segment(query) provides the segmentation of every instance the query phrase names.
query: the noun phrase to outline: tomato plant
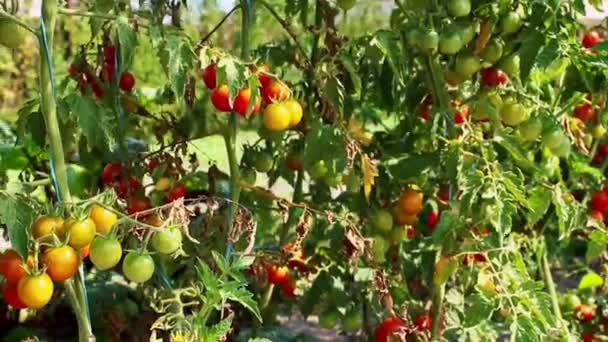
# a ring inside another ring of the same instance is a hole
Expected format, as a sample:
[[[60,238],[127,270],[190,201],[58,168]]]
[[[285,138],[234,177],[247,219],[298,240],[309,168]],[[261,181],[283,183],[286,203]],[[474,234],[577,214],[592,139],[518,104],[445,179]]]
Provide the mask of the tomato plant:
[[[143,340],[153,338],[179,341],[272,339],[289,341],[298,338],[275,317],[302,317],[348,339],[377,340],[605,340],[608,188],[606,177],[608,69],[603,26],[589,27],[579,21],[586,11],[581,1],[484,0],[400,1],[391,4],[374,1],[239,1],[226,11],[212,2],[160,1],[42,1],[40,10],[17,8],[15,1],[0,1],[0,108],[9,115],[0,118],[0,222],[11,245],[0,258],[6,300],[12,307],[31,307],[26,325],[36,322],[65,327],[68,336],[43,328],[47,340]],[[55,317],[75,317],[75,323],[59,321]],[[66,303],[75,315],[61,315]]]

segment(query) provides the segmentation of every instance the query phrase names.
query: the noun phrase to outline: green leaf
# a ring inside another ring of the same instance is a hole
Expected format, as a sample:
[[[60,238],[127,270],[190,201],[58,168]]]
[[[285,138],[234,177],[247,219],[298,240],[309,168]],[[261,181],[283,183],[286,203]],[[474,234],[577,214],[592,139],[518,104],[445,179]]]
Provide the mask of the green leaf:
[[[189,40],[185,37],[173,32],[168,34],[165,49],[168,56],[167,75],[171,84],[171,87],[175,95],[176,99],[181,100],[184,96],[189,71],[193,68],[195,57]]]
[[[129,69],[133,61],[133,57],[135,53],[137,44],[137,36],[135,32],[130,27],[128,22],[128,18],[124,17],[119,17],[116,21],[116,28],[119,44],[120,42],[119,50],[120,64],[121,68],[121,72]]]
[[[401,181],[405,182],[409,179],[416,178],[426,171],[436,167],[439,162],[439,155],[432,153],[428,153],[426,154],[412,155],[399,160],[395,163],[388,166],[388,170],[391,175]]]
[[[441,212],[438,222],[433,233],[433,240],[435,244],[446,246],[455,238],[458,221],[458,217],[452,212],[447,210]]]
[[[370,42],[370,45],[378,48],[386,58],[392,70],[395,75],[400,75],[400,70],[398,66],[398,61],[401,60],[400,49],[397,43],[398,42],[398,38],[394,36],[392,32],[383,30],[377,32]]]
[[[252,265],[255,260],[255,256],[249,256],[245,255],[237,258],[232,262],[231,268],[235,269],[236,270],[242,270],[247,268],[251,265]]]
[[[222,255],[220,255],[217,251],[213,250],[212,251],[212,255],[217,267],[219,268],[223,275],[227,274],[230,272],[229,267],[227,262]]]
[[[339,57],[341,63],[347,71],[353,86],[354,95],[358,97],[360,95],[361,87],[361,79],[357,70],[356,63],[351,56],[347,53],[341,53]]]
[[[536,58],[544,42],[544,35],[535,28],[530,28],[522,30],[519,37],[522,37],[522,44],[519,53],[518,51],[521,60],[520,75],[522,79],[526,79],[533,67],[536,62]]]
[[[99,104],[89,97],[80,96],[75,94],[69,96],[65,99],[72,112],[76,117],[83,134],[86,138],[90,148],[95,147],[105,150],[109,146],[111,139],[110,135],[111,123],[110,112],[99,106]]]
[[[544,216],[551,204],[552,192],[545,187],[541,186],[536,186],[529,191],[528,196],[528,211],[526,214],[526,218],[529,228],[533,226]]]
[[[532,170],[537,171],[538,169],[534,162],[528,159],[525,152],[522,148],[522,143],[518,139],[513,136],[507,135],[502,133],[498,133],[494,138],[494,141],[507,150],[507,151],[519,166],[524,168],[528,170]]]
[[[589,262],[596,258],[598,258],[606,249],[608,245],[608,233],[598,230],[594,230],[589,236],[589,241],[587,245],[586,260]]]
[[[2,194],[0,194],[0,220],[7,228],[9,239],[12,246],[22,258],[26,259],[28,255],[28,248],[27,244],[28,240],[28,230],[32,223],[34,218],[34,213],[32,209],[25,201],[22,197],[14,197]]]
[[[331,125],[326,125],[317,121],[312,124],[310,133],[308,134],[304,154],[304,165],[306,169],[310,169],[317,161],[323,160],[330,172],[341,172],[345,169],[347,161],[345,138],[342,131],[336,127]]]
[[[594,272],[590,272],[583,276],[579,283],[578,288],[580,290],[586,289],[589,288],[601,287],[603,285],[604,281],[602,277],[596,273]]]
[[[262,318],[256,301],[253,298],[253,294],[247,290],[243,288],[239,288],[237,289],[233,289],[230,291],[225,291],[225,289],[221,289],[220,292],[222,298],[231,300],[239,303],[245,307],[249,311],[257,318],[259,322],[262,322]]]
[[[234,316],[234,314],[230,314],[229,316],[222,320],[218,323],[210,327],[204,327],[206,326],[199,327],[199,340],[205,342],[216,342],[224,339],[230,330]]]
[[[480,295],[476,294],[466,298],[466,308],[464,316],[464,325],[467,327],[472,327],[477,325],[487,320],[489,320],[492,314],[495,309],[493,303],[487,300]]]

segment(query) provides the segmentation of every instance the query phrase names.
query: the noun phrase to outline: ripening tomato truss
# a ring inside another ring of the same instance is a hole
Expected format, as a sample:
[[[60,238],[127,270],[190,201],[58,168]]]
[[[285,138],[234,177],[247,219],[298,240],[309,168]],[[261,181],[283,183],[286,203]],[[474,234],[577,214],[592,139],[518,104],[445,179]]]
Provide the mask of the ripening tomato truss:
[[[3,115],[0,121],[0,223],[11,246],[0,254],[3,301],[9,336],[35,336],[42,340],[145,340],[153,336],[178,341],[252,340],[270,336],[287,341],[300,338],[275,317],[304,318],[335,338],[377,341],[426,340],[600,341],[608,339],[608,220],[608,101],[608,62],[604,27],[585,27],[579,20],[585,13],[582,1],[485,0],[397,1],[390,9],[387,2],[346,0],[290,1],[236,1],[233,10],[224,11],[212,2],[156,1],[44,1],[36,12],[28,2],[0,2],[0,105]],[[39,18],[26,17],[24,13],[41,13]]]

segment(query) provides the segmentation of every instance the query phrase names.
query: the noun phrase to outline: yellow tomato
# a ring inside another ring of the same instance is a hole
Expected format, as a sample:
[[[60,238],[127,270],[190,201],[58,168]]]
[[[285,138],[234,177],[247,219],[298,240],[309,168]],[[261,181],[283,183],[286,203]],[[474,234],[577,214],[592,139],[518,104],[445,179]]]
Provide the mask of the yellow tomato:
[[[76,220],[71,220],[69,226],[67,226],[67,230],[70,235],[68,244],[76,249],[79,249],[91,243],[95,236],[96,230],[96,226],[93,220],[89,218],[86,218],[80,221]]]
[[[35,239],[54,233],[59,236],[63,235],[63,225],[64,221],[62,217],[44,216],[40,216],[35,222],[32,227],[32,233]]]
[[[288,128],[291,122],[291,116],[290,112],[286,106],[282,103],[272,103],[267,106],[264,112],[263,117],[263,122],[265,127],[272,131],[282,131]]]
[[[45,273],[38,275],[29,275],[25,276],[19,281],[17,291],[18,295],[22,302],[30,308],[39,309],[43,307],[51,300],[54,288],[52,279]]]
[[[118,219],[116,214],[109,210],[98,205],[94,205],[91,210],[89,215],[90,219],[94,222],[97,232],[104,234],[110,232],[112,228]]]
[[[162,177],[164,178],[160,178],[155,184],[155,190],[163,192],[169,190],[171,187],[172,183],[171,179],[167,177]]]
[[[294,100],[289,100],[283,103],[283,105],[287,108],[290,113],[290,121],[289,128],[291,128],[299,124],[302,119],[303,115],[303,111],[302,107],[298,101]]]

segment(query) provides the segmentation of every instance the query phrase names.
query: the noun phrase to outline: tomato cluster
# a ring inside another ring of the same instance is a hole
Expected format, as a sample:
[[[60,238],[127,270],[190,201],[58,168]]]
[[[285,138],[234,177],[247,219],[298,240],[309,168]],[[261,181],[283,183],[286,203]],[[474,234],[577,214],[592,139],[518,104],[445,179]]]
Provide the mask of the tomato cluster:
[[[295,249],[292,244],[286,244],[282,249],[286,262],[282,262],[268,261],[264,263],[264,268],[266,272],[268,283],[281,286],[282,292],[288,299],[296,296],[296,282],[298,274],[306,274],[309,270],[304,252],[302,249]]]
[[[100,61],[98,66],[89,64],[84,56],[79,56],[73,63],[69,65],[68,70],[69,75],[78,83],[78,87],[82,94],[86,94],[90,89],[97,98],[102,99],[106,93],[107,88],[111,85],[114,80],[114,76],[116,72],[116,65],[117,59],[116,48],[111,42],[107,42],[102,48]],[[135,76],[129,71],[125,71],[120,74],[118,88],[127,94],[132,91],[135,85]],[[95,76],[97,70],[98,77]]]
[[[253,96],[255,100],[251,105],[250,111],[249,115],[253,115],[260,110],[262,103],[262,99],[267,106],[263,115],[263,122],[266,128],[272,131],[282,131],[294,127],[299,124],[303,116],[303,109],[298,101],[289,99],[290,95],[290,89],[282,82],[270,74],[268,66],[263,64],[257,67],[251,67],[250,70],[257,75],[261,88],[254,93],[247,87],[241,88],[233,99],[231,99],[229,86],[227,84],[217,85],[217,68],[216,63],[211,63],[202,70],[201,75],[204,83],[211,91],[211,101],[217,110],[223,112],[230,112],[234,111],[244,117],[248,117],[248,110]]]

